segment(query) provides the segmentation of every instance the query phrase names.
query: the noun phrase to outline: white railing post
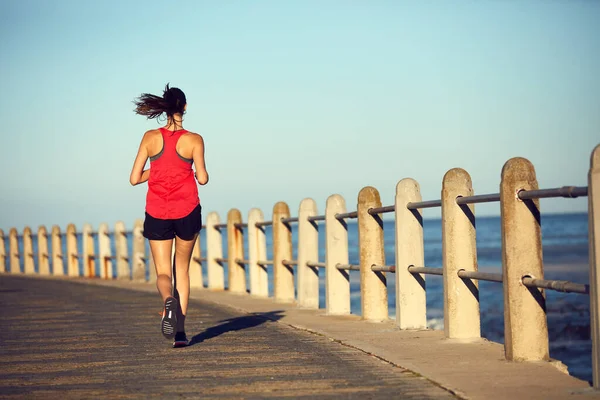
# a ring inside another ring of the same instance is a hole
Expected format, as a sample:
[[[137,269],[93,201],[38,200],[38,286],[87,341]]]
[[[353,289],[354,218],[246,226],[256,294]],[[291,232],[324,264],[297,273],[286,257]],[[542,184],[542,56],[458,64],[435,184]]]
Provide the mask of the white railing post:
[[[549,348],[544,289],[530,288],[523,285],[522,278],[528,276],[538,279],[544,279],[543,270],[539,200],[520,200],[517,193],[522,190],[538,190],[538,185],[533,165],[525,158],[513,158],[506,162],[502,170],[502,179],[500,187],[501,209],[502,244],[505,338],[505,353],[507,360],[524,361],[549,360]]]
[[[298,221],[298,232],[297,269],[298,275],[297,280],[298,304],[303,307],[315,309],[319,309],[319,272],[317,267],[308,267],[307,262],[318,262],[319,252],[318,245],[318,226],[316,222],[309,221],[308,217],[317,215],[317,207],[315,201],[310,198],[306,198],[301,201],[299,208]]]
[[[283,223],[280,219],[289,218],[290,214],[288,205],[284,202],[279,202],[275,204],[273,211],[273,257],[274,295],[275,301],[288,302],[293,302],[295,298],[294,287],[294,279],[293,268],[284,264],[283,261],[292,259],[292,243],[291,239],[292,235],[289,225]]]
[[[141,282],[146,281],[146,264],[147,258],[146,252],[145,239],[143,236],[143,219],[135,219],[133,230],[132,257],[132,280]]]
[[[361,295],[361,302],[362,318],[371,321],[383,321],[388,319],[387,279],[385,272],[371,270],[373,265],[385,265],[383,222],[379,215],[372,215],[368,213],[369,209],[382,207],[378,190],[368,186],[359,191],[357,208],[358,212],[358,223],[360,255]]]
[[[260,209],[254,208],[250,210],[248,218],[248,245],[249,259],[250,291],[251,295],[262,297],[268,297],[268,271],[266,265],[259,265],[258,262],[266,260],[266,237],[264,227],[257,227],[256,223],[264,221],[264,215]]]
[[[475,339],[480,338],[480,317],[478,280],[462,279],[457,275],[460,270],[470,271],[478,271],[476,245],[474,204],[460,205],[455,201],[459,197],[473,196],[471,176],[464,170],[459,168],[453,168],[444,175],[441,195],[442,207],[442,241],[444,296],[444,330],[446,338],[455,339]]]
[[[4,273],[7,271],[6,264],[7,255],[6,254],[6,248],[4,232],[1,228],[0,230],[0,273]]]
[[[9,232],[9,242],[10,264],[10,272],[13,274],[21,274],[20,260],[21,256],[19,252],[18,241],[18,234],[17,229],[13,227]]]
[[[73,277],[79,277],[79,258],[77,246],[76,227],[72,223],[67,226],[66,233],[67,257],[67,272],[68,276]]]
[[[207,266],[208,288],[212,290],[224,290],[224,266],[215,260],[223,257],[222,242],[222,232],[214,226],[220,223],[219,217],[216,212],[212,212],[207,215],[206,222],[207,252]]]
[[[102,279],[112,279],[115,275],[114,273],[111,246],[110,245],[110,239],[108,227],[107,223],[101,223],[98,229],[98,253],[99,257],[98,259],[100,266],[100,275]]]
[[[600,387],[600,144],[592,151],[588,181],[588,218],[589,240],[589,257],[590,307],[590,321],[592,345],[592,373],[593,387],[598,390]]]
[[[419,267],[424,266],[423,222],[421,210],[411,210],[407,208],[408,203],[422,201],[419,185],[416,181],[410,178],[404,178],[396,184],[395,207],[395,223],[396,285],[396,324],[402,329],[423,329],[427,328],[426,309],[426,283],[424,274],[413,274],[408,271],[408,267],[412,265]]]
[[[52,259],[52,276],[64,276],[64,267],[62,249],[62,240],[60,226],[54,225],[51,232]]]
[[[38,266],[39,274],[45,276],[50,275],[49,259],[48,244],[48,238],[47,231],[46,227],[42,225],[43,226],[39,226],[37,235],[38,241],[37,245],[38,247]],[[0,243],[0,263],[2,262],[1,247],[2,243]]]
[[[348,250],[348,236],[347,223],[343,220],[339,220],[334,216],[337,214],[343,214],[347,212],[344,198],[340,194],[335,194],[328,197],[325,210],[326,252],[325,270],[326,278],[326,313],[330,315],[345,315],[350,314],[351,310],[350,305],[350,284],[349,271],[336,269],[336,264],[348,264],[349,255]]]
[[[88,278],[92,278],[96,276],[95,267],[96,264],[95,249],[93,237],[92,228],[90,224],[84,224],[82,231],[83,259],[84,276]]]
[[[203,288],[203,279],[202,262],[198,261],[201,257],[201,245],[200,234],[198,234],[195,241],[190,262],[189,276],[191,288]]]
[[[124,222],[120,221],[115,223],[113,239],[115,244],[116,270],[117,279],[129,280],[131,276],[127,242],[127,235]]]
[[[23,256],[24,274],[35,274],[35,267],[33,250],[32,233],[32,229],[28,226],[24,228],[23,235]]]
[[[228,288],[232,293],[246,293],[245,267],[235,260],[244,260],[243,243],[243,231],[235,226],[237,224],[241,224],[242,222],[241,212],[237,209],[232,209],[228,212],[227,221],[228,268],[228,279],[229,283]]]

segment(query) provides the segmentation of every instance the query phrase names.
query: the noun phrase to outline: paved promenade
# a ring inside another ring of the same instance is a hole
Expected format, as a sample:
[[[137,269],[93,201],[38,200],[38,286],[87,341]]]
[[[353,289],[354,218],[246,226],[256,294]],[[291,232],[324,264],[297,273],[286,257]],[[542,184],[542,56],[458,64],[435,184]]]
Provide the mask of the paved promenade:
[[[250,314],[209,301],[191,300],[188,328],[192,346],[181,349],[173,349],[170,342],[163,338],[159,330],[161,303],[152,285],[134,285],[129,282],[98,282],[87,284],[85,280],[47,279],[1,275],[0,280],[0,398],[78,399],[105,398],[276,398],[445,399],[456,398],[453,394],[419,375],[360,350],[276,321],[281,319],[287,311],[280,311],[274,302],[269,310]],[[139,288],[135,290],[118,287],[119,285]]]

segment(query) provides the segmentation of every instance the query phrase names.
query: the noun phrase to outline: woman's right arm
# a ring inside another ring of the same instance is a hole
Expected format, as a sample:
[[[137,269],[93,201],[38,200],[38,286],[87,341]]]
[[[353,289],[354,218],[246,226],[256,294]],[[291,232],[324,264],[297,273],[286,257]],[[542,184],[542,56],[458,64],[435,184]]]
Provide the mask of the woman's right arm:
[[[209,177],[206,169],[205,160],[204,154],[205,154],[204,142],[202,136],[196,134],[194,143],[192,157],[193,155],[193,160],[196,170],[195,174],[197,180],[200,185],[204,185],[208,183]]]

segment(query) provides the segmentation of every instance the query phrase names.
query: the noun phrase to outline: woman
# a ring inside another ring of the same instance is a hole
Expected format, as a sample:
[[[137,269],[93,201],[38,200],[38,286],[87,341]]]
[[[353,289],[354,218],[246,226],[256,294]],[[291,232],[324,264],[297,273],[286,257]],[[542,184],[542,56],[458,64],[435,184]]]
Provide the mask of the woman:
[[[173,347],[187,346],[188,342],[185,331],[185,319],[187,312],[190,286],[189,281],[189,267],[192,250],[201,226],[201,209],[196,182],[204,186],[208,181],[204,155],[204,142],[201,136],[183,129],[182,120],[187,107],[185,94],[178,88],[170,88],[167,84],[162,97],[150,94],[143,94],[134,101],[136,113],[151,119],[166,115],[166,126],[148,131],[143,136],[130,176],[130,184],[135,185],[148,181],[148,187],[143,235],[148,239],[156,268],[157,280],[157,288],[164,302],[163,317],[161,323],[162,334],[169,339],[174,338]],[[175,251],[174,266],[171,265],[173,240],[175,240]],[[172,273],[175,274],[175,289],[173,294]],[[150,169],[143,169],[148,159],[150,159]],[[191,167],[195,164],[195,173]]]

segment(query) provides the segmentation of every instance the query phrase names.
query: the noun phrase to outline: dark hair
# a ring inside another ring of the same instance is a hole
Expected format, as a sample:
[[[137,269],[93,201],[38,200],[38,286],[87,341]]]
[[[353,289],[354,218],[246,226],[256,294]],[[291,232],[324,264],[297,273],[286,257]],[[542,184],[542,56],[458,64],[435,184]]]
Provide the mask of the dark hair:
[[[146,93],[143,94],[133,102],[137,108],[133,111],[137,114],[146,116],[149,119],[160,117],[164,113],[166,113],[167,117],[171,117],[175,114],[184,114],[184,108],[186,104],[186,97],[182,90],[174,87],[170,88],[168,83],[163,93],[162,97]]]

